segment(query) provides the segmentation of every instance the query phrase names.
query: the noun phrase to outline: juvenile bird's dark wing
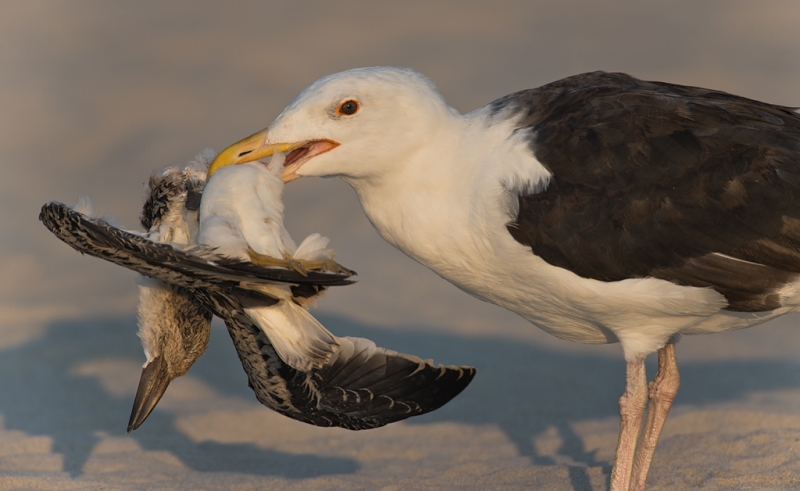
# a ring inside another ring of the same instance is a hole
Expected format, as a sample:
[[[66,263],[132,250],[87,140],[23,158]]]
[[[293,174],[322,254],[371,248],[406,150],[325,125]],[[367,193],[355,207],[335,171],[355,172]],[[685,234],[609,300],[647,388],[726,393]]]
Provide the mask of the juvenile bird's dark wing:
[[[240,309],[217,297],[217,309],[226,311],[223,316],[253,391],[262,404],[288,417],[313,425],[325,427],[339,427],[355,430],[374,428],[432,411],[442,406],[460,393],[472,380],[476,372],[474,367],[436,366],[417,357],[379,348],[370,340],[359,338],[338,338],[340,349],[323,368],[306,373],[295,370],[281,361],[266,336]]]
[[[474,377],[475,369],[471,367],[435,366],[416,357],[378,348],[369,340],[357,338],[339,338],[340,349],[322,369],[302,373],[285,364],[278,356],[266,335],[244,312],[244,307],[273,305],[278,300],[242,286],[293,282],[300,289],[352,283],[347,276],[315,273],[305,277],[291,271],[265,268],[188,253],[167,244],[157,243],[81,214],[60,203],[49,203],[42,208],[40,218],[55,235],[78,251],[102,258],[151,277],[182,287],[225,321],[252,389],[262,404],[291,418],[318,426],[357,429],[373,428],[435,410],[460,393]],[[305,294],[314,294],[313,288]]]
[[[344,285],[353,283],[349,276],[311,272],[304,276],[294,271],[278,268],[263,268],[247,262],[214,255],[210,249],[194,248],[183,250],[168,244],[154,242],[136,234],[119,229],[100,219],[90,218],[60,203],[52,202],[43,206],[39,217],[45,226],[61,240],[80,252],[101,258],[148,276],[189,289],[212,288],[230,292],[242,301],[247,297],[257,298],[264,295],[256,290],[258,286],[279,283],[301,285],[305,284],[324,286]]]

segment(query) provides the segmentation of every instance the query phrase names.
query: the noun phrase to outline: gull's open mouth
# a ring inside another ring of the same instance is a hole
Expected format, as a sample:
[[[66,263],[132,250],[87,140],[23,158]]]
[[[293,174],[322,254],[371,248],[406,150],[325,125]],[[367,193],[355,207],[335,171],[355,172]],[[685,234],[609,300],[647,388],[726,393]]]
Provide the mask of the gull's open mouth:
[[[299,148],[292,151],[287,155],[285,161],[284,166],[290,165],[299,159],[308,154],[309,150],[309,147],[305,146],[300,148]]]
[[[304,163],[314,157],[327,152],[339,146],[339,143],[331,140],[314,140],[305,143],[301,146],[288,153],[285,159],[283,177],[283,182],[289,182],[300,177],[296,172]]]

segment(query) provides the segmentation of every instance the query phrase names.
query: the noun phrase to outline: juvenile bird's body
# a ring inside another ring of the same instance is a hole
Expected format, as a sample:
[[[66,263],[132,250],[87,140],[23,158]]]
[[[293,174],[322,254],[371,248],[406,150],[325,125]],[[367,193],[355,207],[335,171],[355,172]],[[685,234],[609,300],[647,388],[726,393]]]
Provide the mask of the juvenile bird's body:
[[[373,428],[437,409],[458,394],[470,383],[476,371],[470,367],[437,366],[416,357],[380,348],[366,338],[334,338],[338,348],[322,367],[308,371],[297,370],[283,361],[264,330],[248,312],[286,303],[306,306],[329,286],[350,284],[349,276],[258,267],[250,262],[223,257],[204,247],[179,245],[193,242],[198,228],[198,212],[210,158],[206,152],[185,167],[169,167],[152,175],[141,219],[148,232],[142,235],[125,231],[58,203],[44,205],[39,218],[56,236],[80,252],[99,257],[148,276],[142,283],[139,302],[140,334],[147,358],[127,430],[136,429],[149,415],[173,378],[184,374],[204,351],[208,340],[211,311],[224,320],[254,394],[262,404],[290,418],[319,426],[336,426],[355,430]],[[312,233],[294,253],[321,265],[333,259],[325,238]],[[273,201],[272,208],[282,211],[282,205]],[[160,240],[176,240],[179,244],[164,243]]]
[[[258,162],[222,169],[214,174],[208,181],[200,205],[198,243],[213,246],[219,254],[249,261],[248,246],[259,252],[279,259],[294,253],[296,246],[283,224],[283,184],[278,175],[273,175],[267,166]]]
[[[250,260],[250,248],[260,255],[282,260],[289,258],[304,260],[332,259],[333,251],[326,249],[327,239],[315,234],[308,237],[298,249],[283,225],[283,183],[280,177],[283,161],[273,157],[270,167],[258,162],[222,169],[212,175],[206,185],[200,207],[197,243],[215,247],[215,252],[228,257]],[[287,284],[264,287],[263,292],[281,300],[277,304],[266,307],[245,309],[246,314],[264,330],[281,358],[289,365],[301,371],[322,367],[330,358],[338,346],[335,337],[304,308],[294,301],[291,289]]]

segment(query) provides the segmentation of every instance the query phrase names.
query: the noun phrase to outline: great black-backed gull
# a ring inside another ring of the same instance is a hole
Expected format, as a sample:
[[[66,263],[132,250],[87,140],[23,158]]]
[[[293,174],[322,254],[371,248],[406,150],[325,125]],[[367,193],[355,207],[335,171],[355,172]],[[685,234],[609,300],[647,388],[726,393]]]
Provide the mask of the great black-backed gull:
[[[474,297],[505,307],[559,338],[582,343],[620,343],[627,363],[626,389],[620,401],[621,427],[611,480],[613,491],[642,490],[661,429],[679,384],[673,340],[681,334],[715,333],[748,327],[798,309],[800,260],[800,118],[794,110],[707,89],[640,80],[624,74],[596,72],[569,77],[538,88],[516,92],[463,116],[448,105],[429,80],[412,70],[380,67],[352,70],[324,77],[308,87],[265,129],[223,150],[211,168],[257,160],[277,152],[288,152],[283,178],[287,182],[303,176],[339,176],[354,188],[371,223],[385,240]],[[648,390],[643,358],[658,350],[659,371]],[[651,409],[641,429],[648,397]]]

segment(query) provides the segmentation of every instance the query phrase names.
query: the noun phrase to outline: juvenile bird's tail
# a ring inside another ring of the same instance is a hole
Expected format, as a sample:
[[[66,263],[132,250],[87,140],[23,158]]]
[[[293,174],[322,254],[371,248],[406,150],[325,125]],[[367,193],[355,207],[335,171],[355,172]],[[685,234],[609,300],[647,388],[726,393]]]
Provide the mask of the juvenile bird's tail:
[[[335,336],[331,333],[305,309],[295,304],[290,300],[283,299],[275,306],[244,310],[257,323],[267,336],[281,359],[293,368],[304,372],[324,366],[338,349],[339,345]]]
[[[318,233],[312,233],[304,239],[294,252],[293,258],[311,261],[321,261],[332,260],[335,256],[334,250],[326,248],[330,239],[326,237],[322,236]]]

